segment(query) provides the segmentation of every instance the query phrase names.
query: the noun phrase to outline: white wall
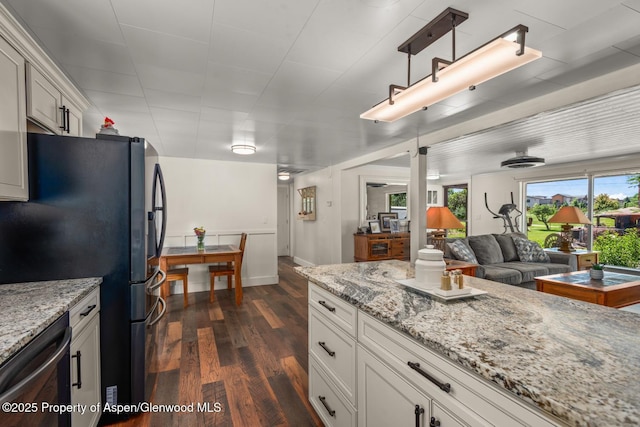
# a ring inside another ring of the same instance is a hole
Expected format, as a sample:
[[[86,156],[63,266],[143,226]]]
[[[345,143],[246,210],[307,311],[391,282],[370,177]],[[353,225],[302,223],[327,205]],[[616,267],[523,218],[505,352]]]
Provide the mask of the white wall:
[[[205,244],[238,244],[241,232],[248,233],[242,269],[243,286],[278,283],[277,266],[277,196],[276,165],[165,157],[161,157],[160,161],[167,190],[167,237],[164,246],[195,246],[196,238],[192,228],[202,226],[207,230]],[[189,292],[209,290],[209,279],[206,265],[189,265]],[[226,287],[226,278],[216,284],[216,289]],[[181,293],[182,286],[180,282],[171,292]]]
[[[340,251],[339,247],[340,237],[340,190],[339,186],[340,176],[335,176],[331,167],[320,171],[295,177],[292,185],[294,189],[291,194],[293,212],[291,219],[293,226],[292,245],[294,261],[299,264],[308,266],[326,264],[340,263]],[[316,185],[316,221],[298,220],[298,213],[301,209],[301,197],[297,190]]]

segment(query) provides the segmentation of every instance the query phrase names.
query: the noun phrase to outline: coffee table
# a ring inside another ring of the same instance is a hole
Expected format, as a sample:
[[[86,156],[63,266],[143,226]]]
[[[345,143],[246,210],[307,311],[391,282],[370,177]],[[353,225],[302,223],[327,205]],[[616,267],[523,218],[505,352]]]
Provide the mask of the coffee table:
[[[605,271],[603,280],[595,280],[591,279],[588,271],[576,271],[574,272],[535,277],[537,291],[543,292],[616,308],[622,307],[633,304],[640,303],[640,276],[608,272]]]
[[[479,265],[475,264],[466,262],[458,260],[445,259],[446,269],[448,271],[457,270],[461,270],[462,274],[475,277],[476,268]]]

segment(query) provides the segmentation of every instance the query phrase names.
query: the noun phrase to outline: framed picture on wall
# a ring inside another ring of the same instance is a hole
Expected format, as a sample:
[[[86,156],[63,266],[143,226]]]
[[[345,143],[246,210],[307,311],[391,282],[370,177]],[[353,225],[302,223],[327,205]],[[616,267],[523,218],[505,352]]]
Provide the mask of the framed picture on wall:
[[[377,220],[371,220],[367,223],[369,223],[369,227],[371,231],[371,233],[381,233],[380,222]]]
[[[380,227],[382,232],[390,232],[390,220],[393,219],[398,219],[398,215],[397,212],[382,212],[378,214],[378,218],[380,222]]]

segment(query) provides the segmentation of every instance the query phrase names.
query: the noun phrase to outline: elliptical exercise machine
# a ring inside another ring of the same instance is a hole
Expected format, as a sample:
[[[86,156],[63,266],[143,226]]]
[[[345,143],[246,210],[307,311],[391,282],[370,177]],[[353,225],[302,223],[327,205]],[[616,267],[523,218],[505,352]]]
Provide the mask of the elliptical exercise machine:
[[[511,192],[511,204],[504,204],[499,208],[498,213],[493,212],[488,206],[487,195],[486,191],[484,195],[485,201],[485,205],[488,211],[492,214],[494,219],[502,219],[504,229],[503,234],[507,233],[507,231],[521,233],[518,225],[519,219],[522,215],[522,212],[518,209],[514,202],[513,197],[513,192]],[[512,220],[511,216],[512,211],[518,213]]]

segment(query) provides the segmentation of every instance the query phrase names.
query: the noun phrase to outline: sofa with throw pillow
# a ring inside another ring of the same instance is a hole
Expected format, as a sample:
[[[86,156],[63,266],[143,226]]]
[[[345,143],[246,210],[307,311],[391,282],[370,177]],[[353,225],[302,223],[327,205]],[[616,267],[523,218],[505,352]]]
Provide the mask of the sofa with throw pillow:
[[[562,253],[547,253],[535,242],[528,240],[525,235],[518,233],[508,234],[488,234],[463,238],[447,238],[444,254],[445,258],[456,259],[477,264],[476,276],[481,278],[517,286],[535,289],[534,277],[539,276],[575,271],[576,267],[572,263],[572,257]]]

